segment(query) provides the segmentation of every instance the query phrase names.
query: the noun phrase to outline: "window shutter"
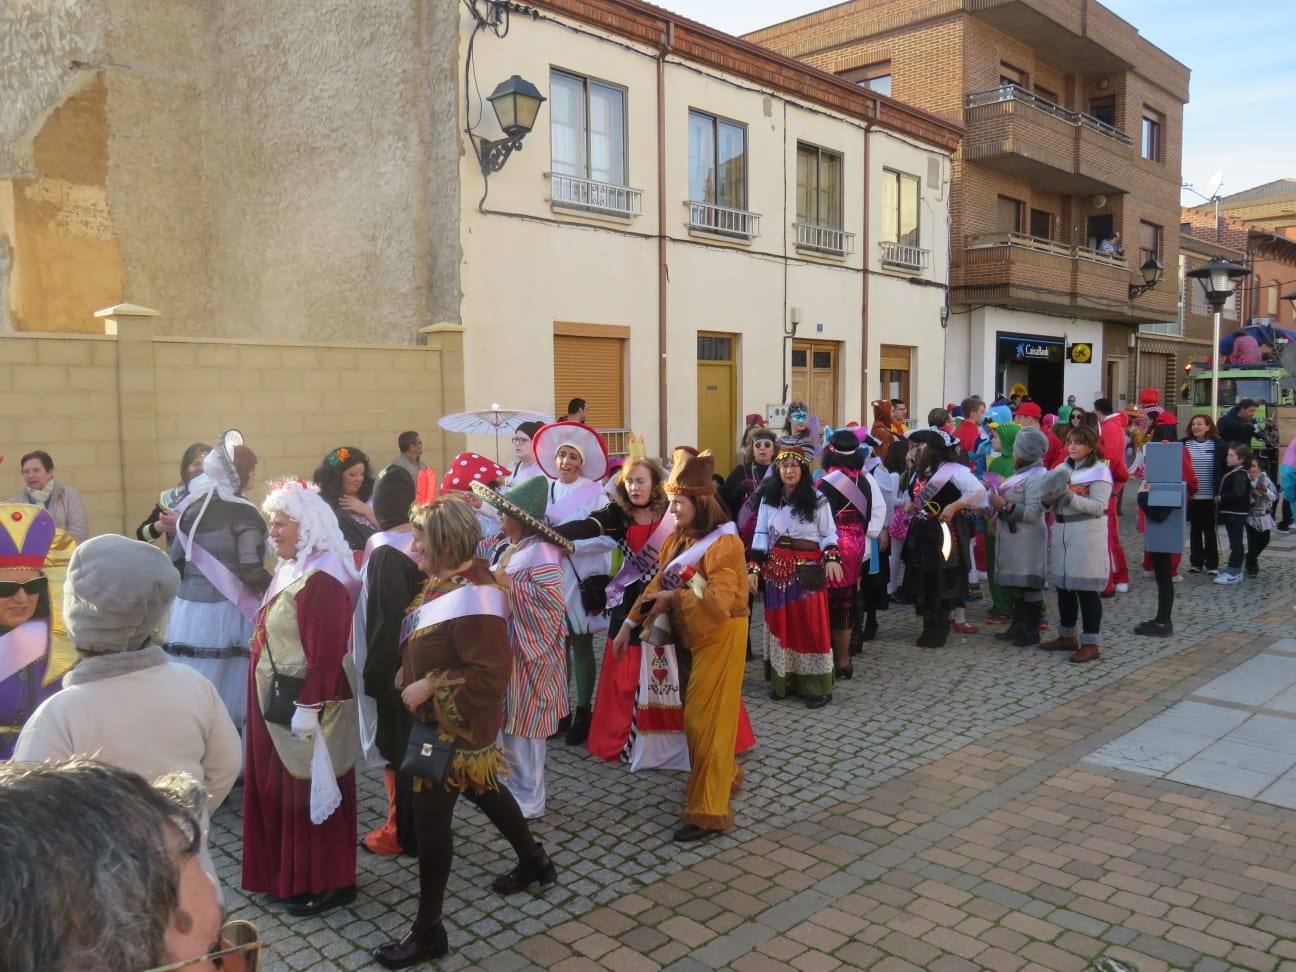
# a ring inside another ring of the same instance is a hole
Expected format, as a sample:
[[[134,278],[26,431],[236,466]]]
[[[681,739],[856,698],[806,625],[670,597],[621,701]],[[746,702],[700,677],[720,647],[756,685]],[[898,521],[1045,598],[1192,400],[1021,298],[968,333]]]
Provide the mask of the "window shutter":
[[[588,404],[587,423],[599,429],[624,428],[624,340],[615,338],[563,335],[554,335],[555,415],[561,418],[565,413],[568,402],[573,398],[584,398]]]

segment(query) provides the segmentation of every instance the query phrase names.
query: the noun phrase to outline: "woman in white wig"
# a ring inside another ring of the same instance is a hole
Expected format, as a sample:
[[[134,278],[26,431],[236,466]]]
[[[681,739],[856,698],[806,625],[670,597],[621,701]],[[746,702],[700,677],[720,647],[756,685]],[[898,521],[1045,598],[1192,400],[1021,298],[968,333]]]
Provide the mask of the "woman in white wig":
[[[247,700],[247,668],[253,619],[270,578],[265,566],[267,528],[258,508],[242,495],[253,484],[258,457],[243,444],[242,435],[233,429],[225,433],[203,460],[203,473],[190,481],[188,497],[179,505],[176,538],[169,551],[183,579],[170,616],[163,648],[175,659],[196,669],[215,685],[233,721],[242,730]]]
[[[355,900],[357,817],[354,766],[359,754],[358,719],[347,660],[354,601],[360,589],[351,554],[333,512],[314,485],[291,479],[274,485],[262,508],[271,516],[270,535],[279,562],[256,618],[252,646],[244,795],[242,888],[265,893],[287,900],[290,915],[313,915]]]

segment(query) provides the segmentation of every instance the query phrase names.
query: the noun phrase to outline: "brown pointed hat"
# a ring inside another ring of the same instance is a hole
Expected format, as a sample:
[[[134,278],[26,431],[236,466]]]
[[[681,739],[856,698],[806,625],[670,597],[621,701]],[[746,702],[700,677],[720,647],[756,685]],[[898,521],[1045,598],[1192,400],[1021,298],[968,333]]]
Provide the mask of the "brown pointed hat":
[[[715,495],[714,471],[714,458],[711,450],[698,451],[690,447],[678,447],[674,450],[671,472],[663,487],[668,494],[692,497]]]

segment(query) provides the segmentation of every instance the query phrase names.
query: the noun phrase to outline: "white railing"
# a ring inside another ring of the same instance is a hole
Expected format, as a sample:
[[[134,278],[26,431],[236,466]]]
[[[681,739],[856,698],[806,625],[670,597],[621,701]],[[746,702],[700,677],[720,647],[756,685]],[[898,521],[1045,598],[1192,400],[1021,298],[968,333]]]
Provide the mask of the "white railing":
[[[643,190],[608,184],[587,179],[550,172],[550,197],[551,205],[558,208],[605,213],[626,217],[641,216]]]
[[[928,268],[930,261],[930,250],[923,248],[890,241],[879,241],[879,246],[881,253],[881,261],[883,265],[912,271],[918,271]]]
[[[1132,146],[1132,137],[1109,124],[1083,112],[1072,112],[1014,84],[1005,84],[991,90],[967,94],[966,105],[968,109],[1006,102],[1021,102],[1074,126],[1088,128],[1127,146]]]
[[[1069,259],[1077,259],[1117,268],[1127,269],[1127,265],[1124,257],[1103,252],[1083,246],[1073,246],[1065,243],[1018,233],[1002,233],[979,236],[968,240],[967,249],[982,249],[994,247],[1012,247],[1050,254]]]
[[[609,428],[596,430],[604,441],[609,457],[624,457],[628,455],[629,449],[630,430],[623,428]]]
[[[853,252],[854,234],[840,229],[803,222],[795,222],[796,246],[800,249],[812,250],[839,256],[845,256]]]
[[[760,215],[752,212],[689,199],[685,204],[689,209],[688,224],[690,229],[751,240],[759,235],[759,227]]]

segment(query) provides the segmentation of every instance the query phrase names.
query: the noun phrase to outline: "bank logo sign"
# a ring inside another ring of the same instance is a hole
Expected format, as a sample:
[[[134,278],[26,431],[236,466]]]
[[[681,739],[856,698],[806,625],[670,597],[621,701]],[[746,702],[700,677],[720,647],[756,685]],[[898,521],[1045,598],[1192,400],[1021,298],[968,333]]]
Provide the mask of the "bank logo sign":
[[[1091,362],[1093,357],[1092,343],[1073,343],[1070,347],[1070,359],[1073,363],[1082,364]]]

